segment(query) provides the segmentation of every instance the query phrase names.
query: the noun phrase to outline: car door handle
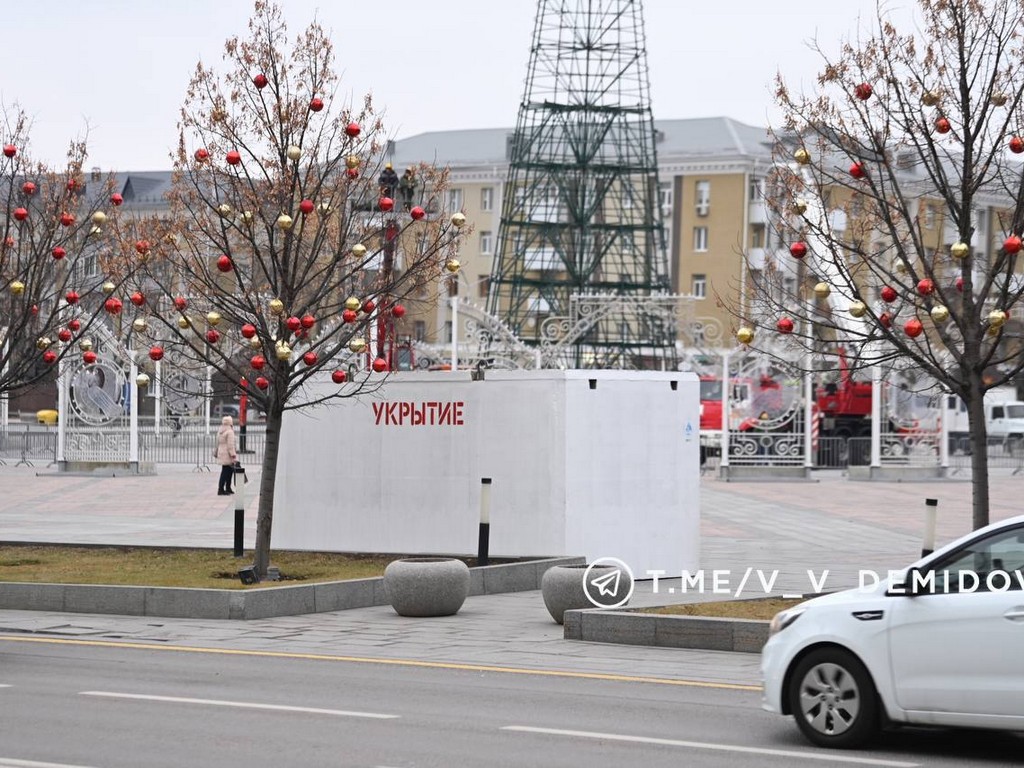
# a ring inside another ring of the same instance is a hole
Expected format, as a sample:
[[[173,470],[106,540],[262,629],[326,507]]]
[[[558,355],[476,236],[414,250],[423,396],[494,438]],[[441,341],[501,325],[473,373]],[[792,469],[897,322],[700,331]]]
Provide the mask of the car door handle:
[[[1004,618],[1013,621],[1024,621],[1024,606],[1020,606],[1012,608],[1003,614]]]

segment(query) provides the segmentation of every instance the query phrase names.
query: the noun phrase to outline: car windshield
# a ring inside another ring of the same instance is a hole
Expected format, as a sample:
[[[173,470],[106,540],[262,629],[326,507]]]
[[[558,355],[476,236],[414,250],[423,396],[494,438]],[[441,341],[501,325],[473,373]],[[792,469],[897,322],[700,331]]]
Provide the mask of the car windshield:
[[[711,400],[721,400],[722,396],[722,384],[720,380],[700,380],[700,398],[702,401]]]

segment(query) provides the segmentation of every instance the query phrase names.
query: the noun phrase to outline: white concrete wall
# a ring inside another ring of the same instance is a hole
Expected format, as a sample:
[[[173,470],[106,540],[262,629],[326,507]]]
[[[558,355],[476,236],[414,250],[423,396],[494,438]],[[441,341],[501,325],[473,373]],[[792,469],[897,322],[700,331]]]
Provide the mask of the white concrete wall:
[[[377,392],[312,410],[286,414],[275,498],[274,547],[406,553],[476,553],[481,477],[491,477],[491,554],[495,556],[560,555],[622,558],[640,577],[648,568],[673,572],[697,567],[699,528],[699,386],[693,374],[616,371],[487,371],[485,380],[474,382],[466,372],[403,373],[390,377]],[[461,402],[462,424],[410,424],[388,424],[384,407],[403,402]],[[311,395],[338,388],[328,381],[313,385]]]

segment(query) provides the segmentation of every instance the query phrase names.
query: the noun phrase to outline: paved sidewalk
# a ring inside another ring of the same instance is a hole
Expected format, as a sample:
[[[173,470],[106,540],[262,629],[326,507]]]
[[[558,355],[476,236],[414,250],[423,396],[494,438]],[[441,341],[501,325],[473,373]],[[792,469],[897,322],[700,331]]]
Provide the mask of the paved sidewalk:
[[[0,611],[0,634],[36,633],[161,644],[563,670],[756,685],[758,680],[756,655],[581,643],[562,640],[562,628],[551,621],[537,592],[471,597],[457,617],[405,620],[386,607],[252,621],[206,621],[11,611]],[[961,481],[907,483],[855,482],[829,472],[814,482],[722,482],[708,477],[702,480],[702,568],[727,570],[733,592],[748,569],[746,597],[761,593],[758,571],[766,578],[779,569],[771,592],[810,592],[828,569],[824,589],[856,585],[859,569],[886,570],[904,565],[919,555],[925,497],[939,498],[939,544],[970,530],[971,484]],[[59,476],[0,466],[0,540],[167,545],[230,546],[234,500],[214,495],[215,477],[162,466],[157,476],[112,478]],[[1000,519],[1020,512],[1016,499],[1024,489],[1024,478],[1005,475],[992,477],[992,519]],[[680,596],[680,579],[663,582],[656,596],[650,582],[640,583],[633,605],[722,598],[726,595]],[[256,505],[247,504],[247,543],[252,540]],[[249,489],[258,489],[258,477],[250,473]]]

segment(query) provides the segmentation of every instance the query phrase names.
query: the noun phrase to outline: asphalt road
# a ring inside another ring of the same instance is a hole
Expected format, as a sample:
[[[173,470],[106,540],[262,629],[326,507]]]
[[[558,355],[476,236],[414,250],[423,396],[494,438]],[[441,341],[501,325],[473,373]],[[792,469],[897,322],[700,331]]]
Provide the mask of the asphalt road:
[[[798,735],[792,722],[760,711],[758,692],[736,688],[466,670],[453,665],[432,667],[307,659],[283,654],[279,657],[224,651],[148,650],[26,637],[26,641],[0,640],[0,768],[119,768],[201,766],[338,766],[366,768],[509,766],[579,767],[593,765],[659,767],[812,766],[1019,766],[1024,737],[1017,735],[918,730],[889,734],[872,751],[832,752],[813,749]]]

